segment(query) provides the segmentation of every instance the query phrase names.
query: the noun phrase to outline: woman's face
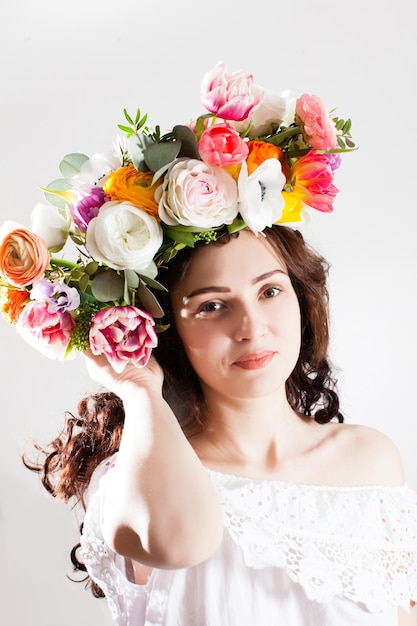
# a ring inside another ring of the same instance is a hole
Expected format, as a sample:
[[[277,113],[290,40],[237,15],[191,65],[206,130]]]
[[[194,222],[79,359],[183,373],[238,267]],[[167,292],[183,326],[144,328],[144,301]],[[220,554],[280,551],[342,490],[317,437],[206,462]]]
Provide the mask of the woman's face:
[[[205,395],[212,393],[230,398],[251,398],[264,396],[284,388],[284,384],[295,366],[300,351],[301,325],[299,304],[284,263],[265,237],[255,235],[249,231],[241,231],[239,236],[222,245],[210,245],[201,247],[194,255],[183,281],[175,289],[172,295],[175,323],[191,364],[199,378]]]

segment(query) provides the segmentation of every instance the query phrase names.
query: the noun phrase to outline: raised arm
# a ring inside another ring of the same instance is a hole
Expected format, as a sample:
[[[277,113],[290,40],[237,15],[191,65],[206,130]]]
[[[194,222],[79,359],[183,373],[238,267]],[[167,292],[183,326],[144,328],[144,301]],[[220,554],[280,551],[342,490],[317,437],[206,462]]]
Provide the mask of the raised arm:
[[[120,554],[150,566],[164,568],[178,568],[190,566],[206,559],[215,551],[221,539],[223,527],[221,509],[217,494],[204,468],[183,433],[174,414],[162,396],[162,371],[153,356],[146,368],[139,369],[129,364],[121,374],[116,374],[104,357],[93,357],[89,353],[86,357],[89,374],[97,381],[118,395],[123,401],[125,412],[125,422],[120,449],[115,467],[107,481],[104,493],[102,527],[107,544]]]

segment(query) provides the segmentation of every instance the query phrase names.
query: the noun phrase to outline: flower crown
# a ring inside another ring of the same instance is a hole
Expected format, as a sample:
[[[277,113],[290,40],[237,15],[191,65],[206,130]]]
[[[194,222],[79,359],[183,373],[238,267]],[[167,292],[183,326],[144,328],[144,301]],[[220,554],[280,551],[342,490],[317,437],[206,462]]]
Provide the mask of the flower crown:
[[[308,219],[311,208],[330,213],[338,190],[333,183],[335,170],[340,164],[340,153],[355,149],[350,133],[351,121],[332,117],[317,96],[304,94],[297,98],[288,93],[278,96],[255,86],[252,76],[240,71],[229,74],[221,61],[205,75],[201,87],[202,102],[208,112],[186,125],[178,125],[162,135],[160,127],[150,128],[139,109],[133,118],[124,110],[126,123],[118,126],[127,136],[118,138],[111,152],[90,157],[76,153],[66,155],[59,165],[61,177],[43,188],[47,204],[37,204],[32,214],[30,230],[9,220],[0,228],[0,306],[3,314],[25,340],[49,357],[62,359],[90,348],[94,354],[105,354],[116,370],[121,372],[129,360],[139,367],[146,365],[152,350],[157,344],[157,333],[165,328],[160,322],[164,314],[153,291],[164,288],[156,278],[160,267],[168,262],[180,249],[210,242],[222,235],[247,227],[257,234],[273,224],[293,225]],[[76,259],[72,261],[56,256],[70,242],[75,245]]]

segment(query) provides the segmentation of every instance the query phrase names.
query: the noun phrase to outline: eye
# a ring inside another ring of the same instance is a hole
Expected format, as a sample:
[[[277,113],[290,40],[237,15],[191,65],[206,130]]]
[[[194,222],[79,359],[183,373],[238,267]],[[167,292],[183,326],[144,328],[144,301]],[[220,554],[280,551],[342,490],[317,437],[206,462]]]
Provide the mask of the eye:
[[[211,314],[216,313],[222,310],[223,306],[220,302],[216,301],[209,301],[200,305],[197,310],[197,315],[207,315]]]
[[[267,288],[262,292],[262,298],[273,298],[277,296],[278,296],[281,291],[280,287],[275,286],[271,286]]]

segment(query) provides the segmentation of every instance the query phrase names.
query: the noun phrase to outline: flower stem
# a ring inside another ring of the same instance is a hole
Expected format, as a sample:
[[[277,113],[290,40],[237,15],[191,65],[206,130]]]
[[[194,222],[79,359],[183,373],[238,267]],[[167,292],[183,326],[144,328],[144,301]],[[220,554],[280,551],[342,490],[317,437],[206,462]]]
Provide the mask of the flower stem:
[[[77,267],[77,263],[71,262],[67,260],[54,258],[51,257],[50,261],[52,266],[53,265],[60,267],[69,269],[73,269]]]

